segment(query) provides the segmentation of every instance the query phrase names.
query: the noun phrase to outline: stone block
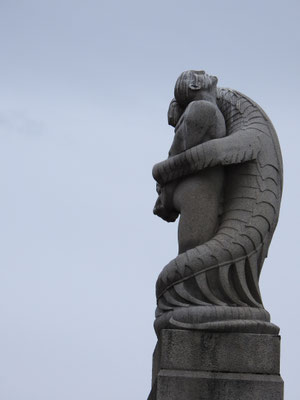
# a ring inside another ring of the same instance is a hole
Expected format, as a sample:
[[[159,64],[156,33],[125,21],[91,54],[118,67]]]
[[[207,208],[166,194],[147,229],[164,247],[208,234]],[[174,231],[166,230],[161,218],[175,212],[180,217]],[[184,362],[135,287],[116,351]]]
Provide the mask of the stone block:
[[[281,377],[276,375],[250,374],[229,373],[190,371],[161,370],[158,375],[156,386],[156,391],[150,399],[153,400],[283,400],[283,383]]]
[[[238,333],[214,333],[192,330],[171,330],[162,330],[153,357],[153,363],[152,390],[148,400],[258,400],[283,400],[283,382],[280,376],[280,337],[275,335]]]

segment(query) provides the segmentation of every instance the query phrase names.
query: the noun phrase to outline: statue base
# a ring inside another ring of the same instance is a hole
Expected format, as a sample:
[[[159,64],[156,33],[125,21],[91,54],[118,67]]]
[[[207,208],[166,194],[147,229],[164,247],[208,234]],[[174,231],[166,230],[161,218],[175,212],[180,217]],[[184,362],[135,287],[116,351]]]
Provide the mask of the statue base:
[[[153,364],[152,387],[148,400],[283,400],[283,381],[280,375],[280,339],[279,335],[239,333],[213,333],[191,330],[162,329],[153,356]]]

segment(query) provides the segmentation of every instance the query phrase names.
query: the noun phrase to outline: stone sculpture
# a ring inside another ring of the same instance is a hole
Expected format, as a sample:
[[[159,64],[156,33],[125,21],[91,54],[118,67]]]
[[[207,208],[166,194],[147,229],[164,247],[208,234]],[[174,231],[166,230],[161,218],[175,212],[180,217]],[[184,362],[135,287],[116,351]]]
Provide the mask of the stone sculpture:
[[[276,336],[280,329],[270,322],[270,315],[263,307],[259,286],[259,277],[278,220],[282,189],[282,158],[276,132],[269,118],[257,104],[243,94],[231,89],[217,88],[217,78],[202,71],[186,71],[181,74],[175,85],[175,97],[171,102],[168,114],[169,124],[175,127],[175,134],[168,158],[153,167],[153,176],[157,183],[158,198],[154,208],[154,213],[168,222],[175,221],[180,214],[178,231],[179,255],[166,266],[158,277],[156,288],[157,302],[155,329],[158,336],[162,341],[168,330],[197,331],[202,335],[206,332],[244,334],[242,341],[251,334]],[[165,392],[164,399],[195,398],[184,393],[181,397],[168,397]],[[153,379],[154,385],[159,369],[156,360]],[[278,394],[282,389],[282,381],[276,381],[279,385]],[[209,399],[228,398],[212,395]],[[271,399],[282,399],[279,394]],[[175,339],[175,332],[170,334]],[[268,374],[274,373],[268,369]]]

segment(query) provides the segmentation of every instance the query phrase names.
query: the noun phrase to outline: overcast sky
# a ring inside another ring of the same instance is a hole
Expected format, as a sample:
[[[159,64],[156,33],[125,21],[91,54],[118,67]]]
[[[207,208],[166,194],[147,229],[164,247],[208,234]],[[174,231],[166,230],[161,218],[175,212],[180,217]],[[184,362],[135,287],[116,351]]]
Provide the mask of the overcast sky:
[[[275,125],[282,147],[285,171],[285,183],[281,217],[261,278],[261,286],[265,307],[271,312],[272,320],[282,328],[282,371],[287,399],[298,399],[300,395],[298,379],[300,322],[299,317],[299,194],[300,36],[299,31],[300,1],[228,1],[156,0],[149,1],[53,0],[0,0],[0,185],[0,308],[0,400],[89,400],[146,399],[150,389],[152,354],[156,340],[152,326],[155,306],[154,286],[159,272],[177,253],[176,224],[168,224],[153,215],[152,210],[156,198],[155,184],[151,176],[152,165],[165,158],[172,139],[173,129],[167,125],[166,114],[176,78],[185,69],[203,69],[219,78],[219,86],[230,87],[245,93],[263,107]]]

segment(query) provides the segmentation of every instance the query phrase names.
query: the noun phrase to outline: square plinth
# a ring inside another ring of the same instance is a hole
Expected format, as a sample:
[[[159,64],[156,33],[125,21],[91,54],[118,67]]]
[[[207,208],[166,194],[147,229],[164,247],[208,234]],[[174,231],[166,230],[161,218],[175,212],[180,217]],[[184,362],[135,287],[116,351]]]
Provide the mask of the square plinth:
[[[283,400],[283,382],[280,376],[280,337],[275,335],[239,333],[212,333],[193,330],[162,330],[153,357],[153,365],[152,390],[147,400]]]

